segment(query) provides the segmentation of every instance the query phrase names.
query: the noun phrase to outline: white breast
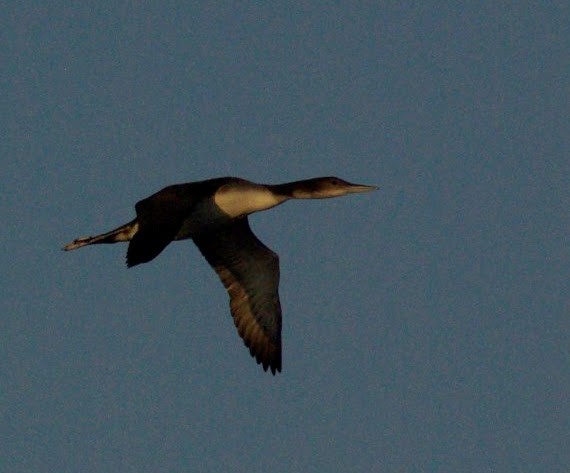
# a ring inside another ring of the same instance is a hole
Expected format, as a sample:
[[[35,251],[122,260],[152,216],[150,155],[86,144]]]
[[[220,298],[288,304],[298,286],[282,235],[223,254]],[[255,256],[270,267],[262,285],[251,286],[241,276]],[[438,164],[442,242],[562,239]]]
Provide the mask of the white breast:
[[[285,198],[280,196],[276,196],[267,189],[266,187],[250,183],[246,185],[232,183],[220,187],[214,196],[214,200],[217,206],[225,213],[234,218],[250,214],[254,212],[269,209],[283,202]]]

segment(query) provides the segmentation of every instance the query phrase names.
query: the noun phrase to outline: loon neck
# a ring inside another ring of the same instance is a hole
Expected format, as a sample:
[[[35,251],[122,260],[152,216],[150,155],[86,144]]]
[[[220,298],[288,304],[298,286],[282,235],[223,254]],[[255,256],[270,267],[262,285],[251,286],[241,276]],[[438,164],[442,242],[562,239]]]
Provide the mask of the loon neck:
[[[255,212],[269,209],[283,203],[291,197],[273,191],[272,186],[261,185],[246,181],[238,181],[221,186],[215,193],[214,198],[215,204],[225,213],[233,218],[241,217]]]
[[[366,192],[376,189],[376,187],[356,184],[352,184],[335,177],[323,177],[296,181],[273,185],[265,185],[253,183],[242,179],[233,178],[218,188],[214,194],[214,201],[218,208],[232,218],[238,218],[255,212],[269,209],[291,199],[320,199],[337,197],[352,193]]]
[[[332,196],[322,194],[315,185],[322,178],[316,178],[314,179],[310,179],[294,181],[286,183],[273,185],[266,185],[267,188],[275,195],[285,200],[294,199],[318,199]]]

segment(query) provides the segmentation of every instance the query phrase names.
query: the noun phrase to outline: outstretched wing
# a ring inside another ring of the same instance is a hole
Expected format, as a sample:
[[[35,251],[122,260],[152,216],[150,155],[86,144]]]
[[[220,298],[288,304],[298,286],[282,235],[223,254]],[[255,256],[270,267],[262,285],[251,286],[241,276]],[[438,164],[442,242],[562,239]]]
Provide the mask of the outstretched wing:
[[[279,265],[278,256],[258,239],[251,230],[246,217],[236,220],[216,233],[194,238],[195,243],[208,262],[216,271],[230,296],[230,307],[234,322],[239,334],[255,359],[266,371],[269,367],[274,374],[281,371],[281,336],[282,318],[278,292],[279,276]]]
[[[135,206],[139,228],[130,242],[127,254],[127,263],[129,267],[150,261],[160,254],[165,247],[174,239],[184,220],[189,214],[195,204],[195,200],[191,191],[194,184],[181,184],[167,187],[149,197],[138,202]]]

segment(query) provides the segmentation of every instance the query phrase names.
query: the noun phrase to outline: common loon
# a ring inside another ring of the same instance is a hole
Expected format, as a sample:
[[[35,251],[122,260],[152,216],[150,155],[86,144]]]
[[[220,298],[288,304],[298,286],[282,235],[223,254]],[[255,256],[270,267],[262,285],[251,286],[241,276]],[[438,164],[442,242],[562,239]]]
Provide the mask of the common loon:
[[[239,334],[252,355],[265,371],[269,368],[274,375],[282,369],[281,344],[282,317],[278,292],[279,276],[279,256],[262,243],[251,230],[247,216],[252,213],[269,209],[291,199],[321,199],[371,191],[378,187],[350,183],[335,177],[322,177],[275,185],[264,185],[233,177],[223,177],[203,181],[168,186],[135,205],[136,218],[128,223],[101,235],[79,238],[62,248],[67,251],[94,244],[129,242],[126,261],[128,267],[151,261],[171,242],[177,240],[192,239],[205,258],[217,273],[229,294],[231,314]]]

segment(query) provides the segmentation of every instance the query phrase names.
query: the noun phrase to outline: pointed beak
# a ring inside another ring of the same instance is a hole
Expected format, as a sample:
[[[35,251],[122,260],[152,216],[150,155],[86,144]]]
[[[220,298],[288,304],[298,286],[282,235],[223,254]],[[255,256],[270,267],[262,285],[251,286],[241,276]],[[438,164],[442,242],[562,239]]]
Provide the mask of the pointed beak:
[[[372,191],[376,190],[379,188],[376,186],[365,185],[357,184],[351,184],[351,188],[350,186],[348,193],[360,193]]]

